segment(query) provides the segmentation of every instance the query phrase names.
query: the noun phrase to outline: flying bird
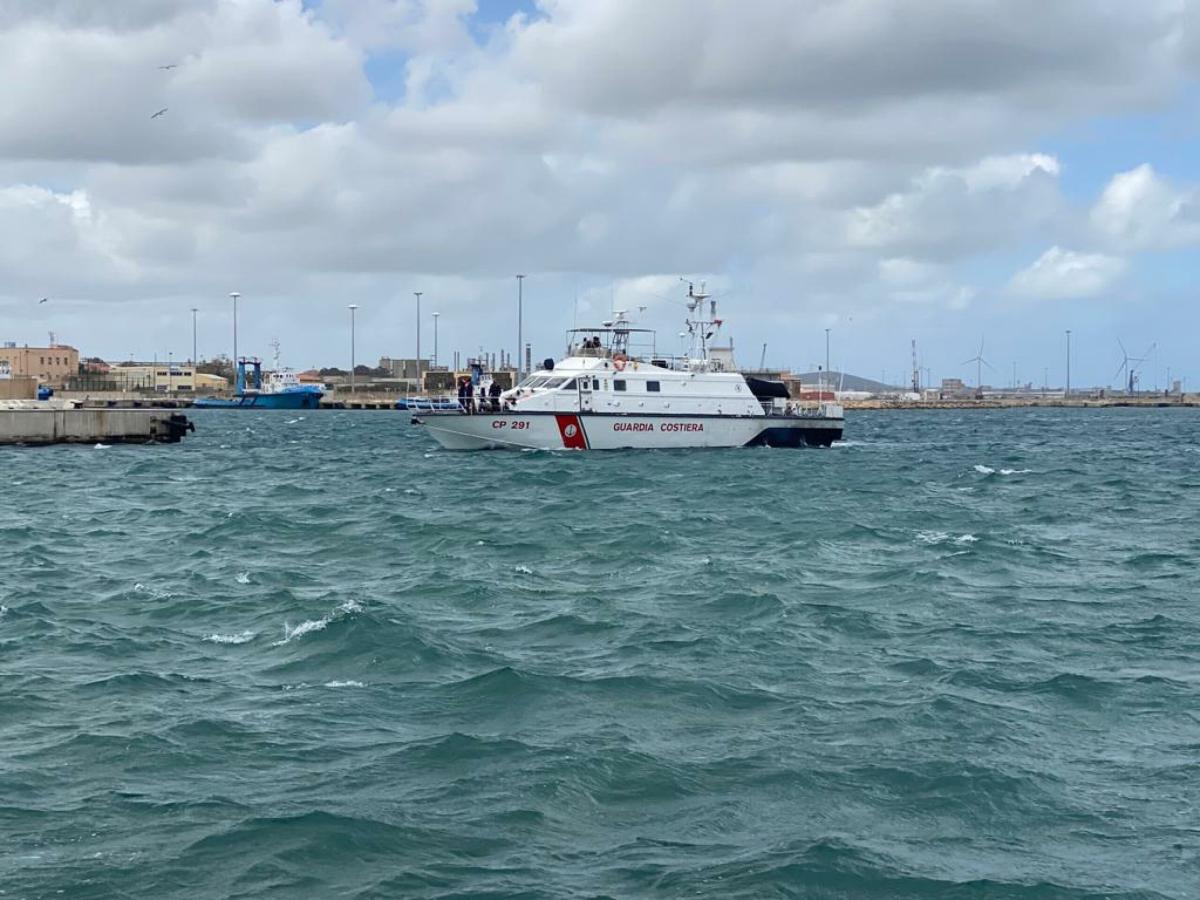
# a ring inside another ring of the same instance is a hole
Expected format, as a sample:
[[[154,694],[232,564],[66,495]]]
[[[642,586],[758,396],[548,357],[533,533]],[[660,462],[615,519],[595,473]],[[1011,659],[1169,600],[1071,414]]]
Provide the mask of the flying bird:
[[[42,297],[38,302],[39,305],[48,302],[49,297]]]
[[[170,70],[178,67],[178,64],[172,64],[162,65],[158,66],[158,69],[163,70]]]
[[[168,110],[168,108],[162,108],[150,116],[151,119],[155,119],[160,117],[164,115]]]

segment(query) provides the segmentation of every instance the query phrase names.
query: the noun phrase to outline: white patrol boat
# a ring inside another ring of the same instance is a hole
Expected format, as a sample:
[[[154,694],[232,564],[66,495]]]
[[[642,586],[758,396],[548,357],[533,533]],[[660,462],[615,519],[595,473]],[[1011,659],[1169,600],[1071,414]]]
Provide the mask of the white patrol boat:
[[[507,449],[634,449],[765,446],[780,447],[829,446],[842,437],[844,421],[841,405],[825,402],[805,408],[790,399],[785,384],[728,371],[720,359],[709,357],[709,343],[722,325],[711,297],[689,285],[687,331],[691,344],[682,358],[638,357],[631,348],[631,339],[654,338],[651,330],[633,328],[623,312],[600,328],[569,330],[567,356],[558,362],[548,359],[542,369],[495,399],[482,397],[467,402],[461,414],[415,415],[411,422],[425,427],[444,448],[456,450]]]

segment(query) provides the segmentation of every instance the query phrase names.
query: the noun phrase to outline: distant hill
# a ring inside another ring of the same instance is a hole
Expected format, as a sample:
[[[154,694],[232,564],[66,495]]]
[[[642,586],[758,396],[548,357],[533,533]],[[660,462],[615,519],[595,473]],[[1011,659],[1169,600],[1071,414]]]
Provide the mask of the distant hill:
[[[878,381],[835,371],[825,372],[809,372],[791,376],[807,384],[817,384],[823,377],[826,384],[837,390],[877,393],[903,391],[909,388],[884,384]]]

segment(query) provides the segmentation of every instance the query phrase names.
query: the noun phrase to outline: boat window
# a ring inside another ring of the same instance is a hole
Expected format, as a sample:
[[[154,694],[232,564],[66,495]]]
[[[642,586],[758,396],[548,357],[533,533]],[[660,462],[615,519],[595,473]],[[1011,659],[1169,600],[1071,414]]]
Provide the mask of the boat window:
[[[652,392],[660,392],[660,381],[646,381],[646,387],[647,391]]]
[[[576,390],[577,384],[576,379],[570,379],[566,384],[562,386],[562,390],[567,391],[572,391]]]
[[[626,382],[623,380],[613,380],[613,390],[615,391],[622,392],[626,390]]]
[[[600,390],[600,383],[599,379],[593,379],[592,384],[593,390]]]

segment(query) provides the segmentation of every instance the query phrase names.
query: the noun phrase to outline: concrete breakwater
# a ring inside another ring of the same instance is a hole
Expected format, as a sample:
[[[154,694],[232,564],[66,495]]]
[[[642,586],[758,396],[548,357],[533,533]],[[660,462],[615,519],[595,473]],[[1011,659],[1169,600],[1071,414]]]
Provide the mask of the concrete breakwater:
[[[99,443],[177,443],[194,427],[185,415],[162,410],[86,409],[64,404],[42,404],[31,402],[24,404],[0,404],[0,444],[41,445],[68,443],[94,444]]]

